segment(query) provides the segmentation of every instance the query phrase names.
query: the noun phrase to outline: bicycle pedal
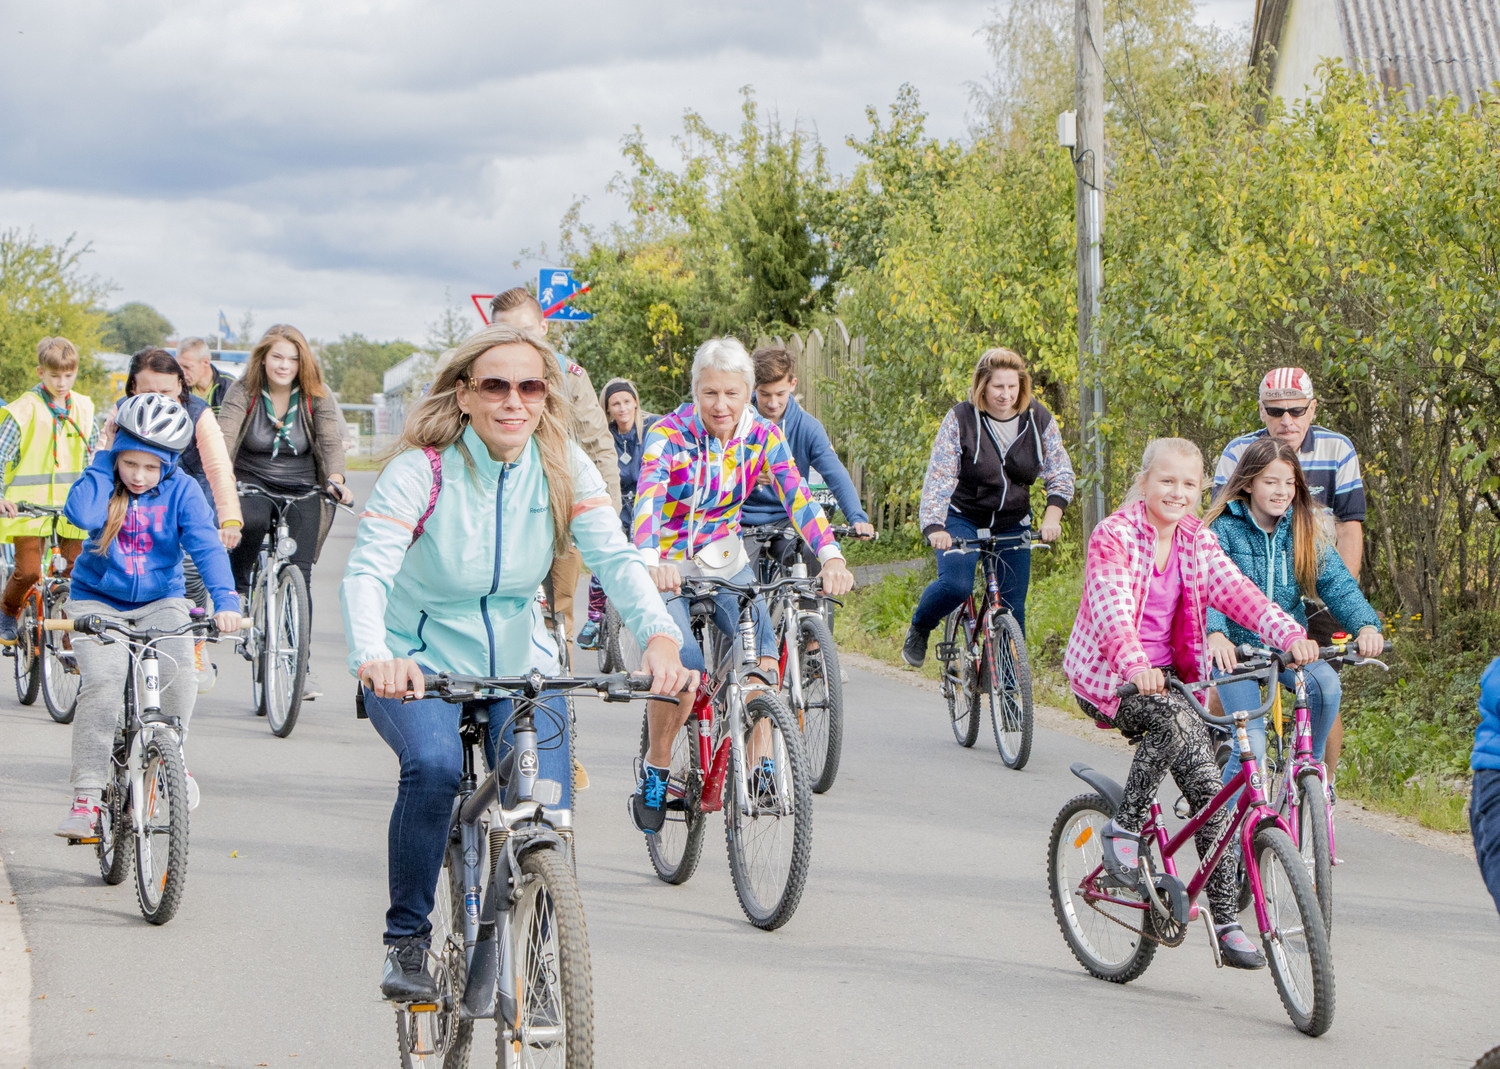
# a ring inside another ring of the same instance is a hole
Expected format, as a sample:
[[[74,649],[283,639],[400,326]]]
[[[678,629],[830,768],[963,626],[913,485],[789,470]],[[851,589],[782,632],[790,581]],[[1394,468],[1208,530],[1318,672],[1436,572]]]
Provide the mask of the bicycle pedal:
[[[101,843],[101,838],[97,836],[84,838],[72,839],[67,839],[67,845],[73,846],[80,845],[95,845]]]
[[[953,642],[939,642],[936,647],[936,658],[943,661],[953,661],[957,655],[958,644]]]
[[[407,1012],[416,1013],[423,1013],[436,1012],[439,1006],[435,1003],[411,1003],[406,1006]]]

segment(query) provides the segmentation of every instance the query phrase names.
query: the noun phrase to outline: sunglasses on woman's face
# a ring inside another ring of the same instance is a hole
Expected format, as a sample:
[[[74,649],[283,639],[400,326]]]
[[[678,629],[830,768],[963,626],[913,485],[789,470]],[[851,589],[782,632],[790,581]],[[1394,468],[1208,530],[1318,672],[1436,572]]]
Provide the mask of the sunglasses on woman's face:
[[[1279,407],[1264,405],[1265,412],[1273,419],[1278,419],[1288,415],[1295,419],[1301,419],[1308,411],[1310,406],[1290,407]]]
[[[515,388],[523,402],[536,403],[545,399],[548,393],[548,385],[545,379],[537,378],[527,378],[514,383],[508,379],[496,377],[487,377],[479,379],[468,379],[468,387],[486,401],[495,402],[504,401]]]

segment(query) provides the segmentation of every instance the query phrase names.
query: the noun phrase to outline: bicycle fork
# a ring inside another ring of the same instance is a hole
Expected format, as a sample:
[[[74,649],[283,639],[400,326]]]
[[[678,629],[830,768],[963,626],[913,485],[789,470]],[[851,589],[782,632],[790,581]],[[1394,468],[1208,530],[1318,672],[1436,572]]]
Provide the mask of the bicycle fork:
[[[160,678],[159,656],[154,646],[147,645],[141,651],[136,661],[140,676],[140,697],[138,705],[141,730],[136,735],[127,758],[127,774],[130,782],[132,827],[136,838],[146,846],[147,822],[154,814],[145,812],[150,797],[147,790],[144,754],[147,742],[157,734],[164,731],[168,734],[173,745],[180,745],[180,737],[175,722],[161,719]]]

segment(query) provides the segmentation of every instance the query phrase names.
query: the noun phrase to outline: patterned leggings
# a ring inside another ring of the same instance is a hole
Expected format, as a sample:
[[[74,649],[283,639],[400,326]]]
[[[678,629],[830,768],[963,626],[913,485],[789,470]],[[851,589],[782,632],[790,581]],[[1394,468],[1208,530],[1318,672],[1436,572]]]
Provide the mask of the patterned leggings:
[[[1115,818],[1124,829],[1137,832],[1145,825],[1153,799],[1168,770],[1195,813],[1211,801],[1222,785],[1213,743],[1204,724],[1182,696],[1171,691],[1164,695],[1138,696],[1122,699],[1113,724],[1128,736],[1141,735],[1125,784],[1123,802]],[[1237,852],[1231,848],[1208,881],[1205,889],[1214,921],[1220,925],[1234,922],[1237,915]],[[1224,807],[1194,835],[1199,858],[1206,857],[1231,820],[1231,811]]]

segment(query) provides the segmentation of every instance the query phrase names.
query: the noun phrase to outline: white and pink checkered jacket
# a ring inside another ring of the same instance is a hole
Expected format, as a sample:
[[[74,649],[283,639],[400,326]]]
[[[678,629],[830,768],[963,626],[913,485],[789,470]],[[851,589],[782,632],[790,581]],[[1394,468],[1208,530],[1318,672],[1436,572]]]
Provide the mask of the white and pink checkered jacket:
[[[1137,673],[1153,667],[1137,634],[1155,557],[1156,531],[1147,518],[1144,502],[1137,501],[1118,510],[1097,526],[1088,544],[1083,596],[1064,657],[1064,669],[1074,693],[1096,707],[1111,720],[1119,707],[1115,691]],[[1184,683],[1208,679],[1210,667],[1206,638],[1206,610],[1209,605],[1283,649],[1306,636],[1305,631],[1241,572],[1221,548],[1216,536],[1194,516],[1181,519],[1174,534],[1181,568],[1182,600],[1172,633],[1173,666]]]

